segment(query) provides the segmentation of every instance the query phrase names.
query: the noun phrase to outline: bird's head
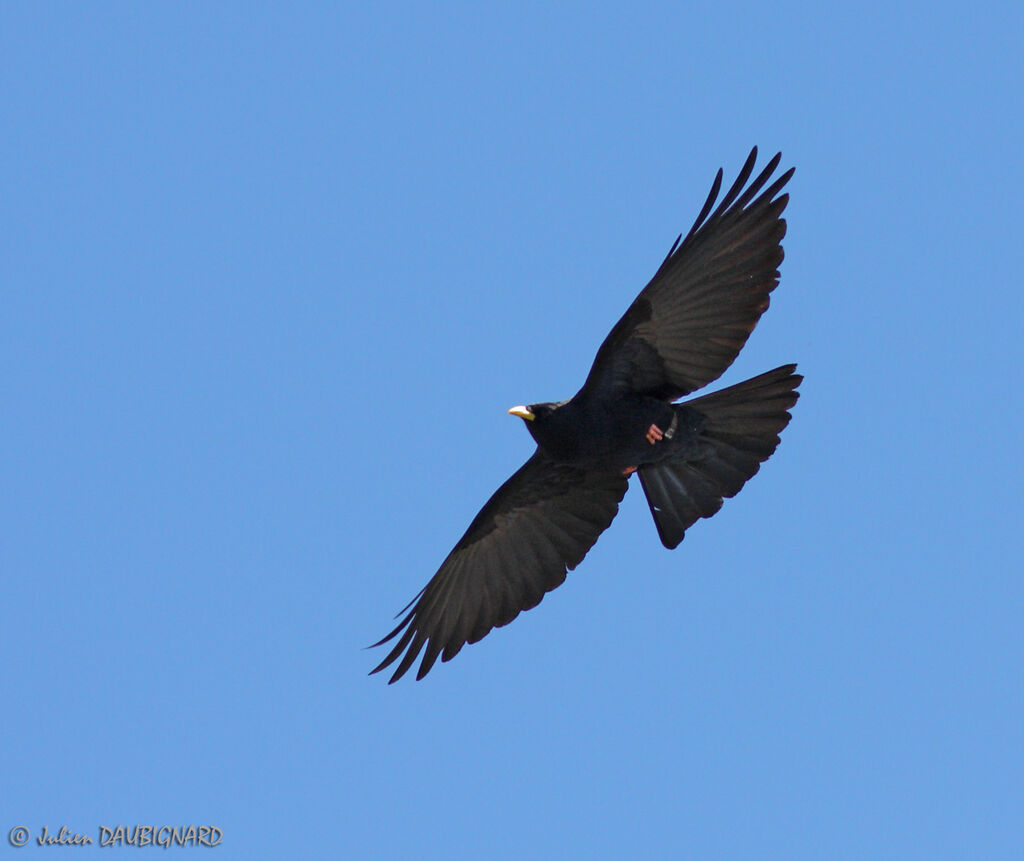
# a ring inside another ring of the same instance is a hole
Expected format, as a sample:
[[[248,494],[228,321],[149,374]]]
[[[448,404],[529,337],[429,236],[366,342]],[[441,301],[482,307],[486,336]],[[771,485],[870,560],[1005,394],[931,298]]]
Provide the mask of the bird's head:
[[[524,422],[531,435],[539,444],[544,436],[551,417],[562,404],[549,402],[526,405],[521,405],[510,408],[508,414],[520,417]]]

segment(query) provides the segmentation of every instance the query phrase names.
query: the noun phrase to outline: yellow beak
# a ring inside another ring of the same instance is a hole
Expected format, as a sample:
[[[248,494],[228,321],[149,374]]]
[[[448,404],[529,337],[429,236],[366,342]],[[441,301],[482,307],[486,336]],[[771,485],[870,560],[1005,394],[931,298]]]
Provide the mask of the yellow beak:
[[[534,421],[535,416],[526,406],[520,405],[512,407],[508,410],[508,414],[516,416],[528,421]]]

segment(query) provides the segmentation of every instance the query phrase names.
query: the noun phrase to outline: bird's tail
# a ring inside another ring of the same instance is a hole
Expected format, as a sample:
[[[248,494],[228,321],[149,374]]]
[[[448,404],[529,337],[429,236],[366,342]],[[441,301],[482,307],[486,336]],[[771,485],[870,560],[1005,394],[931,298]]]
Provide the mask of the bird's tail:
[[[663,545],[671,549],[680,543],[687,528],[700,518],[709,517],[718,511],[725,497],[733,497],[777,448],[780,433],[790,421],[789,410],[798,399],[797,387],[803,378],[795,373],[796,365],[786,365],[736,385],[687,402],[683,407],[699,412],[703,418],[695,445],[687,447],[679,457],[639,467],[638,473]]]

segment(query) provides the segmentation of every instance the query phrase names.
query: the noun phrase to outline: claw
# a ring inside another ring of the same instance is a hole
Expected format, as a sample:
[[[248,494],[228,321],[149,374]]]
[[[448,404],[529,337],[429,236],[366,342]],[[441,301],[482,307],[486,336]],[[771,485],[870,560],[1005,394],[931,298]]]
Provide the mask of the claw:
[[[664,438],[664,433],[656,424],[652,424],[648,429],[646,433],[646,440],[652,445]]]

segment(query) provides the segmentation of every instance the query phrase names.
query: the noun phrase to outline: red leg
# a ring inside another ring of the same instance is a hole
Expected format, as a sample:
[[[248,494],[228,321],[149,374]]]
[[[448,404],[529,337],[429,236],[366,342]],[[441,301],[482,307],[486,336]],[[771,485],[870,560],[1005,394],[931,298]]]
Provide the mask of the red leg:
[[[652,446],[658,441],[662,440],[664,436],[663,432],[656,424],[652,424],[646,432],[646,439]]]

